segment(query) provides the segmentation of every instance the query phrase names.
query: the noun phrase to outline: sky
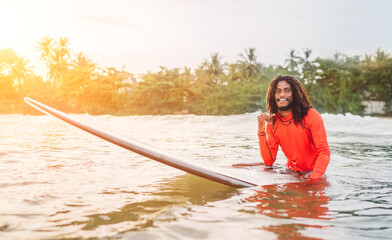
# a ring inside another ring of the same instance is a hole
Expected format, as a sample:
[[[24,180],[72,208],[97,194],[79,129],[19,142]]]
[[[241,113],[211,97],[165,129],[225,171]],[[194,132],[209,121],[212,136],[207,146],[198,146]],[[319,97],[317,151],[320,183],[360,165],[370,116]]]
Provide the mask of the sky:
[[[247,48],[255,48],[258,60],[265,64],[283,64],[289,53],[293,49],[300,52],[307,48],[312,49],[314,57],[332,57],[335,51],[350,55],[359,55],[372,54],[379,48],[392,54],[392,13],[392,1],[386,0],[267,0],[116,0],[0,0],[0,49],[11,48],[19,55],[29,59],[31,64],[36,66],[36,71],[43,71],[39,61],[39,53],[36,46],[39,40],[46,35],[53,38],[66,37],[70,39],[70,47],[74,53],[82,52],[100,66],[120,68],[135,74],[158,71],[160,66],[175,68],[189,67],[196,68],[213,53],[219,53],[223,62],[233,63],[239,59],[239,55]]]

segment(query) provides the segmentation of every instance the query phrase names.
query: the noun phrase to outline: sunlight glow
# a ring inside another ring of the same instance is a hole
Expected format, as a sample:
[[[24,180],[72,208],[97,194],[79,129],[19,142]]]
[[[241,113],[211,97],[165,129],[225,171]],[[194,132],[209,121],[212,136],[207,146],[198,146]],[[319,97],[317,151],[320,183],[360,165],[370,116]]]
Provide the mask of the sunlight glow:
[[[23,48],[23,40],[21,39],[23,36],[25,17],[22,12],[18,10],[14,3],[7,1],[2,1],[0,4],[0,22],[1,26],[0,30],[1,34],[0,43],[0,48],[11,48],[15,50]]]
[[[20,57],[24,57],[29,60],[29,65],[34,67],[38,66],[37,73],[43,73],[42,65],[39,61],[36,47],[36,43],[44,36],[41,29],[45,26],[39,27],[43,21],[42,16],[42,6],[32,1],[0,1],[0,49],[11,49]]]

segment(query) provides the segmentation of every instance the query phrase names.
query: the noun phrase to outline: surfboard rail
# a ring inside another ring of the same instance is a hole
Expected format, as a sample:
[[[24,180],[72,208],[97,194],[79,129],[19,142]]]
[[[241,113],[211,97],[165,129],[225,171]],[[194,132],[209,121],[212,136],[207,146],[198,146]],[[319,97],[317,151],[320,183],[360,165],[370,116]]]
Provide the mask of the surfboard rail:
[[[191,163],[186,162],[176,157],[166,153],[156,148],[135,140],[118,135],[91,125],[84,123],[69,115],[54,108],[48,106],[42,103],[25,96],[24,101],[31,106],[43,113],[54,116],[72,125],[98,137],[124,148],[141,155],[154,160],[194,175],[204,178],[226,185],[234,187],[255,187],[257,184],[221,173],[204,168]]]

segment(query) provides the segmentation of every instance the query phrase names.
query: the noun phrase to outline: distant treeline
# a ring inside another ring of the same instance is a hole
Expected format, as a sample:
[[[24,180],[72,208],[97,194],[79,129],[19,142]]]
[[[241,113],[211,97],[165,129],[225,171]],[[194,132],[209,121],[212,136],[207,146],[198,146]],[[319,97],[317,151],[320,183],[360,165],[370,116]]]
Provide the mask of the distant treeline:
[[[70,113],[110,114],[115,115],[144,114],[182,114],[186,113],[216,115],[237,114],[265,109],[265,96],[270,82],[276,75],[292,75],[303,83],[315,108],[321,112],[362,114],[364,110],[363,100],[377,100],[385,102],[388,110],[392,104],[392,57],[382,49],[371,55],[359,56],[349,56],[339,53],[334,54],[333,58],[312,57],[310,48],[299,52],[292,50],[283,65],[266,65],[258,61],[254,48],[246,49],[235,63],[224,63],[220,54],[214,52],[195,69],[185,67],[170,69],[162,66],[159,72],[149,72],[137,76],[122,70],[99,66],[82,53],[73,54],[69,46],[69,39],[60,37],[57,41],[49,37],[45,37],[38,42],[41,60],[47,67],[47,76],[40,76],[33,72],[33,68],[25,58],[17,56],[12,49],[0,49],[0,113],[9,114],[13,113],[36,114],[35,110],[23,103],[23,97],[28,96],[54,107]]]

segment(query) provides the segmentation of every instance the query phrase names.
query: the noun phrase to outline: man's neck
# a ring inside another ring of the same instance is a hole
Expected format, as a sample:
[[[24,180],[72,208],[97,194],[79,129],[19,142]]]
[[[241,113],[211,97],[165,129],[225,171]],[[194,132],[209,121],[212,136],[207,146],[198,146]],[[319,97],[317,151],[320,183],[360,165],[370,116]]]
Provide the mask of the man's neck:
[[[292,113],[292,112],[291,108],[290,110],[284,111],[279,111],[280,116],[283,118],[287,116],[291,113]]]

